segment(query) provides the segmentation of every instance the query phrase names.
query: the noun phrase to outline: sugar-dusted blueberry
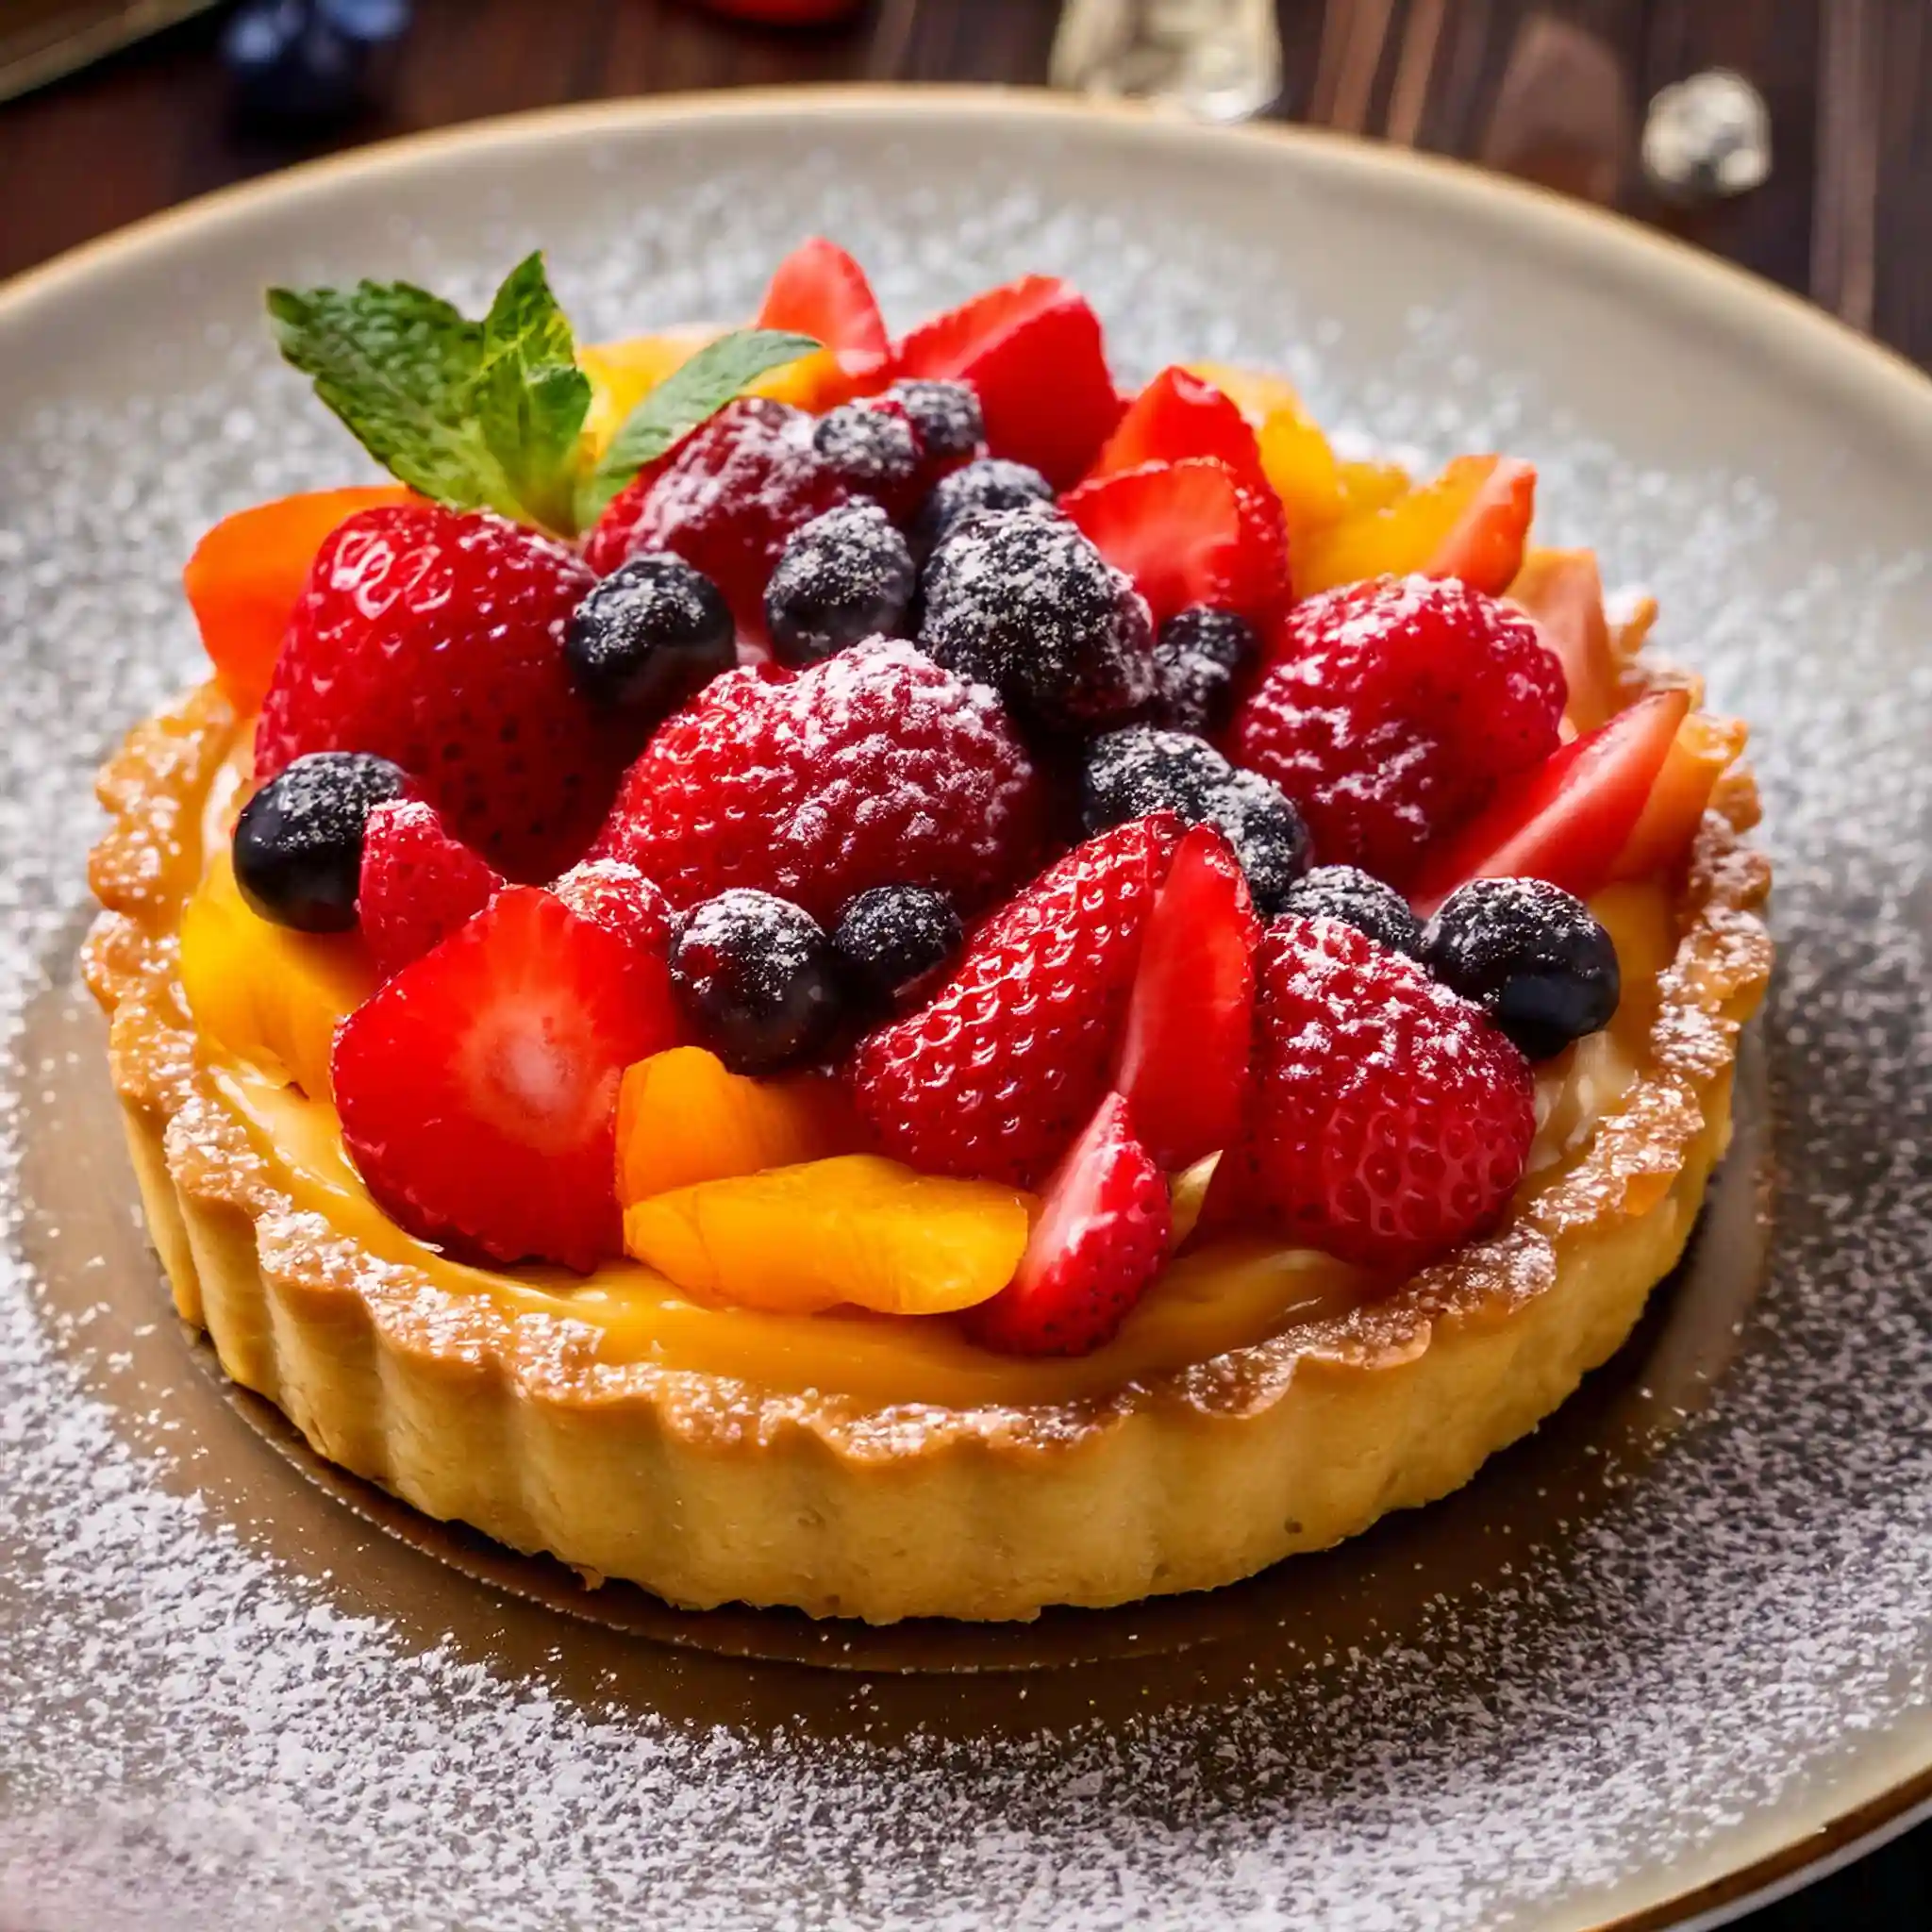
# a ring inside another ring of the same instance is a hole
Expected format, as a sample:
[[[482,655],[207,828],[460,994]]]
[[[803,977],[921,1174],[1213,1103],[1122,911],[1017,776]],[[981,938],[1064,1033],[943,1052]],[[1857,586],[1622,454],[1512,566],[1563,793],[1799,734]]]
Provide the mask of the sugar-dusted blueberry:
[[[929,556],[969,516],[978,511],[1031,509],[1056,511],[1058,499],[1051,484],[1037,469],[1006,458],[981,458],[949,473],[934,485],[913,525],[914,545],[922,556]]]
[[[735,1072],[756,1074],[808,1059],[825,1045],[839,1024],[842,1009],[838,958],[823,927],[799,906],[771,893],[741,888],[727,891],[690,910],[675,935],[670,957],[672,981],[686,1019],[697,1034]]]
[[[963,924],[950,900],[941,892],[911,885],[889,885],[867,890],[847,902],[841,912],[831,938],[849,979],[865,1005],[886,1009],[930,981],[957,954],[963,941]]]
[[[1505,1032],[1532,1061],[1551,1058],[1573,1041],[1606,1026],[1618,1009],[1622,979],[1614,942],[1582,902],[1551,883],[1527,877],[1476,879],[1453,891],[1424,929],[1424,959],[1441,982],[1486,1009]]]
[[[405,771],[386,758],[364,753],[325,750],[296,758],[257,791],[239,815],[231,844],[234,875],[244,899],[267,920],[306,932],[337,932],[353,928],[368,819],[377,805],[402,795],[408,783]]]
[[[1252,627],[1234,611],[1195,605],[1177,613],[1162,626],[1156,643],[1158,720],[1170,728],[1205,735],[1218,734],[1231,718],[1239,675],[1257,655],[1258,643]]]
[[[764,611],[774,653],[782,662],[798,667],[817,662],[873,636],[902,636],[908,630],[917,592],[917,574],[906,540],[876,503],[854,503],[824,513],[791,534],[768,583]]]
[[[921,440],[928,464],[963,462],[984,453],[985,423],[977,394],[969,384],[952,380],[908,378],[893,383],[886,393],[905,409]]]
[[[811,437],[814,450],[852,491],[887,502],[899,498],[916,483],[924,445],[906,407],[891,397],[841,404],[817,421]]]
[[[574,683],[593,705],[635,713],[641,722],[655,724],[735,663],[735,628],[729,606],[714,582],[684,559],[666,552],[646,551],[628,558],[587,594],[571,618],[565,640],[565,657]]]
[[[1307,872],[1289,889],[1279,911],[1307,917],[1325,917],[1349,924],[1388,949],[1416,958],[1422,958],[1423,931],[1407,900],[1391,887],[1357,867],[1340,864],[1317,867]]]

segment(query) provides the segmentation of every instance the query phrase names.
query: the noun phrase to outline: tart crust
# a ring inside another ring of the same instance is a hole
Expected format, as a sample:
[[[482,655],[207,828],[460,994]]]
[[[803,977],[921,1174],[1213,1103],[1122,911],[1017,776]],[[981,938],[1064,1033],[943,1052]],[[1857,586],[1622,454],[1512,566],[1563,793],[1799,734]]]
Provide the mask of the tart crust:
[[[1706,817],[1675,910],[1678,941],[1636,1082],[1574,1160],[1524,1184],[1507,1224],[1375,1300],[1083,1401],[952,1407],[774,1390],[659,1361],[604,1362],[592,1326],[443,1288],[423,1269],[381,1259],[285,1191],[200,1053],[178,980],[178,920],[200,874],[203,807],[238,726],[211,683],[136,728],[99,781],[112,824],[92,855],[90,878],[104,908],[84,950],[86,980],[110,1016],[110,1062],[149,1224],[183,1319],[207,1330],[228,1374],[278,1405],[320,1454],[438,1518],[461,1520],[517,1548],[555,1555],[592,1578],[625,1576],[679,1606],[790,1605],[819,1616],[1028,1619],[1048,1604],[1104,1606],[1227,1583],[1456,1491],[1493,1453],[1534,1428],[1623,1342],[1683,1249],[1728,1134],[1737,1033],[1762,998],[1773,955],[1760,916],[1770,868],[1742,840],[1758,814],[1749,771],[1727,772]],[[1629,661],[1624,701],[1681,675]]]

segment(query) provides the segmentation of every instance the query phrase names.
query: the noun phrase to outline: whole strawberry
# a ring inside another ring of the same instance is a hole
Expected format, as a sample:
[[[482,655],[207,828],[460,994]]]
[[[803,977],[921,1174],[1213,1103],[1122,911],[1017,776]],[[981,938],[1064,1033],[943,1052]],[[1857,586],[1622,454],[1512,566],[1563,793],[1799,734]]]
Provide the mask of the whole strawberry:
[[[1297,1242],[1374,1269],[1408,1270],[1488,1228],[1501,1214],[1523,1174],[1535,1127],[1533,1081],[1527,1062],[1479,1008],[1438,985],[1421,967],[1338,921],[1288,914],[1270,924],[1259,947],[1254,1054],[1242,1128],[1215,1171],[1205,1221],[1269,1224]]]
[[[1296,804],[1311,834],[1318,862],[1357,865],[1398,886],[1407,883],[1427,842],[1474,816],[1503,779],[1535,765],[1556,749],[1566,691],[1561,666],[1527,619],[1455,579],[1406,578],[1352,584],[1293,606],[1277,632],[1270,666],[1237,715],[1227,741],[1231,757],[1272,779]]]
[[[372,811],[365,833],[357,908],[358,927],[377,971],[386,980],[437,945],[483,908],[506,882],[477,853],[452,836],[436,810],[424,800],[391,800]]]
[[[366,510],[343,523],[322,546],[294,612],[262,708],[256,740],[257,774],[264,780],[306,752],[351,750],[386,756],[411,774],[456,836],[513,879],[548,879],[581,856],[638,741],[636,726],[595,715],[573,688],[561,649],[567,620],[593,580],[587,568],[560,545],[488,514],[457,513],[426,503]]]
[[[746,669],[722,675],[660,727],[624,781],[595,852],[634,864],[682,908],[740,886],[791,900],[827,925],[857,892],[886,884],[930,887],[967,906],[981,904],[1024,873],[1038,856],[1041,781],[993,692],[940,668],[908,643],[875,638],[791,676]]]
[[[1048,1174],[1105,1095],[1125,1024],[1146,924],[1183,829],[1172,814],[1158,814],[1111,828],[1077,846],[982,924],[953,978],[923,1009],[868,1035],[853,1055],[849,1073],[858,1109],[886,1151],[921,1171],[1031,1183]]]

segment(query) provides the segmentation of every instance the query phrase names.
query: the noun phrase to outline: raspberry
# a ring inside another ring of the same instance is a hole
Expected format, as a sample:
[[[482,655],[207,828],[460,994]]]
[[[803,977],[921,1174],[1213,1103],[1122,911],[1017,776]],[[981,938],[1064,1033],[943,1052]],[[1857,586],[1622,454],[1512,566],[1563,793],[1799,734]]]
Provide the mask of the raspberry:
[[[1046,1174],[1106,1093],[1140,958],[1141,934],[1182,831],[1177,819],[1162,813],[1112,828],[1076,847],[981,925],[953,979],[922,1010],[869,1035],[852,1056],[851,1075],[857,1107],[887,1151],[922,1171],[1031,1183]]]
[[[1526,1061],[1480,1009],[1435,983],[1421,967],[1337,921],[1288,914],[1267,927],[1258,953],[1255,1048],[1242,1132],[1217,1168],[1205,1213],[1216,1225],[1238,1219],[1272,1224],[1291,1239],[1369,1267],[1407,1270],[1483,1231],[1499,1217],[1523,1173],[1535,1127],[1533,1080]]]
[[[636,865],[682,908],[737,886],[765,891],[793,901],[828,924],[851,896],[874,885],[918,884],[944,891],[963,904],[983,903],[1035,862],[1042,808],[1041,780],[992,691],[941,670],[906,642],[871,640],[793,676],[746,669],[723,675],[662,726],[626,776],[595,850]]]
[[[258,776],[270,778],[300,755],[329,749],[378,754],[408,771],[457,836],[514,878],[546,879],[579,857],[642,736],[638,724],[596,715],[574,688],[562,647],[567,622],[593,579],[563,547],[488,515],[457,513],[425,504],[373,509],[350,518],[323,546],[294,613],[260,716],[255,745]]]
[[[1399,886],[1408,882],[1424,843],[1479,811],[1499,781],[1537,764],[1556,749],[1566,689],[1560,665],[1529,621],[1458,581],[1410,577],[1349,585],[1292,608],[1279,629],[1272,666],[1237,715],[1228,744],[1235,758],[1273,778],[1302,809],[1322,863],[1354,863]]]
[[[357,912],[364,940],[378,972],[386,979],[428,952],[483,908],[506,882],[480,856],[454,837],[426,802],[404,799],[378,806],[369,820],[362,855]]]

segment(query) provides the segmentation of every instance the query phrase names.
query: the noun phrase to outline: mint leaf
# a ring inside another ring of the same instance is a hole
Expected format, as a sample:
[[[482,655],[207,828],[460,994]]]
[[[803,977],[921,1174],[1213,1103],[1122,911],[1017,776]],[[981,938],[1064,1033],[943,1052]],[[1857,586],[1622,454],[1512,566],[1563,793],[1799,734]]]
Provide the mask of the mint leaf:
[[[526,511],[538,521],[565,534],[575,529],[575,465],[579,435],[592,397],[590,380],[576,366],[573,331],[546,280],[541,253],[533,253],[509,273],[498,291],[481,330],[480,361],[474,380],[473,408],[486,447]]]
[[[729,402],[766,371],[820,350],[822,344],[811,336],[783,331],[746,328],[720,338],[700,350],[643,397],[620,428],[594,472],[583,480],[577,506],[579,526],[589,525],[644,465],[657,459]]]

